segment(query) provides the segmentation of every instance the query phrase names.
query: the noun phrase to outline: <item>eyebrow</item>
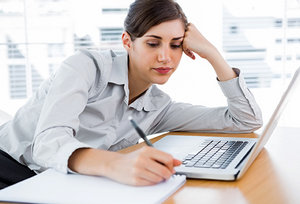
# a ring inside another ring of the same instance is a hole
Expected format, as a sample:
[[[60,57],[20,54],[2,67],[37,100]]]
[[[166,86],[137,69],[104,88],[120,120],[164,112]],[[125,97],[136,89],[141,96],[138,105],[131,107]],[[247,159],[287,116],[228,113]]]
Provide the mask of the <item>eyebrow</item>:
[[[145,37],[153,37],[158,39],[162,39],[162,37],[154,35],[145,35]],[[178,40],[184,37],[185,36],[182,36],[178,37],[172,38],[172,40]]]

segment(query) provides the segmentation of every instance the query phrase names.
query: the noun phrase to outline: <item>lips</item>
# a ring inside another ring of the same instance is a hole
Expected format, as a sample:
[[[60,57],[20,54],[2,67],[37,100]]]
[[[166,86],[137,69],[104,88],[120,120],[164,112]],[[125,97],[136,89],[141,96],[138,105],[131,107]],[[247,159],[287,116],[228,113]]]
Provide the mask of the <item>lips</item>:
[[[172,70],[172,68],[168,67],[160,67],[158,68],[154,68],[154,70],[161,74],[166,74]]]

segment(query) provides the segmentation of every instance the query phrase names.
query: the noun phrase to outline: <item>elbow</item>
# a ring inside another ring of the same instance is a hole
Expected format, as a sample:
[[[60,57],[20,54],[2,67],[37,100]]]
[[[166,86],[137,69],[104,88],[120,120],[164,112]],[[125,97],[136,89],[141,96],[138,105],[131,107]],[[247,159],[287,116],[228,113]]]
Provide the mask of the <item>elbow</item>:
[[[254,120],[255,122],[254,124],[255,126],[253,131],[257,130],[263,126],[263,120],[262,113],[259,107],[257,112],[256,112]]]
[[[263,126],[263,120],[262,113],[259,109],[259,111],[256,115],[256,117],[254,117],[253,124],[253,130],[252,132],[256,130],[257,130]]]
[[[263,126],[263,119],[261,110],[258,107],[258,111],[257,109],[253,114],[249,115],[247,119],[245,117],[244,123],[243,121],[244,127],[245,127],[247,132],[251,133],[259,129]]]
[[[243,131],[246,133],[251,133],[259,129],[263,126],[263,122],[262,117],[259,117],[254,119],[250,121],[248,121],[243,123]]]
[[[41,166],[39,167],[44,169],[47,168],[46,161],[45,163],[43,159],[42,159],[44,156],[44,152],[42,150],[43,148],[35,142],[34,142],[31,148],[32,159],[36,165]]]
[[[253,125],[252,123],[251,132],[253,132],[259,129],[263,126],[263,120],[260,120],[255,123]]]
[[[232,118],[232,120],[234,132],[243,133],[251,133],[257,130],[263,126],[263,121],[261,115],[261,114],[258,115],[253,117],[253,115],[247,117],[241,118]]]
[[[51,144],[51,141],[47,141],[45,136],[44,133],[43,133],[36,136],[31,147],[31,151],[32,157],[33,162],[37,165],[42,169],[47,169],[51,167],[53,167],[49,164],[53,163],[54,157],[56,153],[55,150],[57,149],[55,149],[53,144]]]

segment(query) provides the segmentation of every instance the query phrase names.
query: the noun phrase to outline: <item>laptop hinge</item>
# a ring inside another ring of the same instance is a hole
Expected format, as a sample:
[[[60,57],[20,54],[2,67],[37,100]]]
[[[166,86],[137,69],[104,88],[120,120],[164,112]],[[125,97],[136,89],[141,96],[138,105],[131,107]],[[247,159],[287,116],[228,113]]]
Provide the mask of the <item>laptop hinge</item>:
[[[241,164],[244,164],[246,160],[246,159],[249,155],[253,148],[256,143],[255,142],[252,146],[247,152],[244,156],[236,166],[235,169],[239,168],[240,169],[239,167],[244,165]]]

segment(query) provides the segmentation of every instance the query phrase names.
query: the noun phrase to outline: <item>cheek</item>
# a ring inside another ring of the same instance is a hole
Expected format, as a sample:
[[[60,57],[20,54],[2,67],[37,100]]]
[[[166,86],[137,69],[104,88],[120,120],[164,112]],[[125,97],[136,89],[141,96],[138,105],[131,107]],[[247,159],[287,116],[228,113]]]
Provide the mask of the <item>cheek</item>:
[[[154,62],[157,60],[157,53],[153,50],[149,49],[147,50],[146,48],[144,51],[143,49],[143,53],[141,53],[140,57],[140,61],[145,64],[149,63],[153,63]]]
[[[179,52],[175,52],[174,57],[173,59],[176,64],[178,65],[181,59],[183,52],[181,51],[177,51]]]
[[[131,54],[131,55],[135,62],[136,66],[144,66],[145,64],[149,63],[151,56],[151,55],[147,50],[140,46],[135,46]]]

